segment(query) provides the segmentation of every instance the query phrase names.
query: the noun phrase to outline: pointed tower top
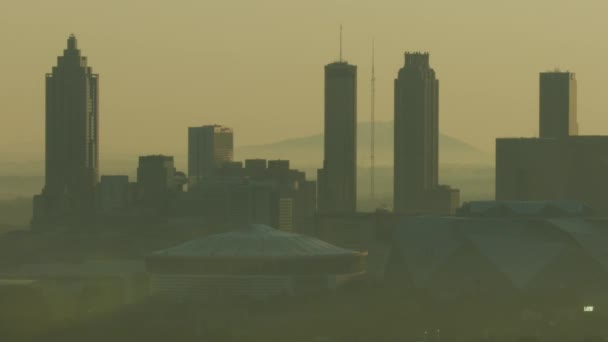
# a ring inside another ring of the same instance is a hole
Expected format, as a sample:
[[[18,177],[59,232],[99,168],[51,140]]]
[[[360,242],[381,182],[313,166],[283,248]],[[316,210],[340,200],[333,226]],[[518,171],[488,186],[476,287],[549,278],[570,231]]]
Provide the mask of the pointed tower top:
[[[339,62],[343,62],[343,28],[341,23],[340,27],[339,48]]]
[[[68,50],[76,50],[77,48],[77,40],[74,34],[70,34],[68,40]]]

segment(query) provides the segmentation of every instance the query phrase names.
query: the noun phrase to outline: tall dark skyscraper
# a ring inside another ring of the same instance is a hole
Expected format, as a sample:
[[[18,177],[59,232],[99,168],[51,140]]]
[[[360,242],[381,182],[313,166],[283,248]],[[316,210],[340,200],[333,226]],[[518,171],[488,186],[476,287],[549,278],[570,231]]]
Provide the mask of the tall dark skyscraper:
[[[343,61],[339,61],[325,66],[325,103],[324,126],[324,156],[323,169],[319,170],[318,176],[319,184],[319,211],[327,213],[356,213],[356,162],[357,158],[356,149],[357,101],[357,67]]]
[[[194,187],[202,181],[211,179],[217,176],[218,171],[224,163],[233,161],[234,151],[234,144],[233,129],[217,125],[209,125],[200,127],[189,127],[188,132],[188,165],[189,187]]]
[[[430,66],[428,53],[405,53],[405,65],[399,72],[394,84],[394,207],[396,213],[452,213],[454,204],[458,201],[459,192],[444,186],[439,186],[438,177],[439,101],[439,82],[434,71]]]
[[[38,214],[51,217],[91,215],[94,208],[94,192],[98,177],[99,117],[98,94],[98,77],[87,64],[87,58],[81,55],[75,35],[70,35],[63,56],[58,57],[57,66],[53,67],[52,73],[46,75],[46,146],[45,185],[42,196],[37,201]]]
[[[577,108],[577,85],[575,73],[555,71],[540,74],[540,109],[539,132],[541,138],[558,138],[575,135],[578,135]]]

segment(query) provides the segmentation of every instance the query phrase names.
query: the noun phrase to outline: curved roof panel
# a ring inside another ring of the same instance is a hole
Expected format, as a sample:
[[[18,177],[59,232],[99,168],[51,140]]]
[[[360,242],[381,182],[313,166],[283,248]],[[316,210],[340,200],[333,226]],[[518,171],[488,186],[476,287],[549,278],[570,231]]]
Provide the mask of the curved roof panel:
[[[336,256],[354,256],[361,255],[361,253],[335,246],[315,238],[277,230],[264,225],[251,225],[235,231],[213,235],[200,239],[191,241],[178,246],[154,253],[152,256],[222,258],[281,258],[319,257]]]

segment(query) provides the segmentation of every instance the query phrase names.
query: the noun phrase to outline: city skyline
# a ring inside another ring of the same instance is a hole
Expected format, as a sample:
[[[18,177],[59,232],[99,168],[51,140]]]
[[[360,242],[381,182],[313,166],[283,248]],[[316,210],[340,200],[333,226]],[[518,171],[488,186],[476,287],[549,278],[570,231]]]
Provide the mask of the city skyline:
[[[498,2],[437,0],[432,2],[317,0],[293,3],[277,0],[202,2],[176,0],[172,2],[37,0],[0,7],[0,37],[7,52],[0,66],[0,111],[6,119],[0,130],[0,335],[2,341],[304,341],[608,342],[608,252],[608,126],[603,93],[608,72],[604,14],[608,5],[594,0],[550,0]]]
[[[497,136],[533,136],[537,130],[536,73],[559,66],[576,72],[581,83],[580,98],[581,134],[603,134],[601,82],[606,72],[601,62],[608,54],[603,46],[589,44],[595,40],[575,41],[577,37],[598,31],[592,19],[573,26],[573,32],[563,32],[557,24],[568,15],[575,21],[587,15],[593,19],[601,5],[572,6],[561,4],[552,9],[553,16],[544,16],[537,22],[524,15],[520,18],[520,3],[503,4],[502,15],[483,6],[478,13],[487,17],[467,16],[465,12],[473,4],[465,4],[461,10],[448,7],[456,16],[443,23],[448,11],[431,4],[416,4],[425,12],[435,10],[437,26],[430,32],[416,37],[406,34],[431,17],[412,18],[407,25],[401,24],[388,12],[397,10],[402,6],[388,1],[385,8],[371,15],[371,23],[366,24],[361,12],[365,6],[356,3],[344,16],[336,16],[334,5],[303,4],[305,13],[321,8],[326,10],[315,29],[298,20],[284,28],[291,36],[275,33],[263,26],[252,26],[244,37],[259,37],[249,43],[236,33],[240,25],[225,32],[210,29],[213,21],[195,26],[196,5],[183,6],[195,13],[185,16],[181,25],[144,32],[153,23],[149,16],[142,18],[141,29],[124,28],[124,19],[108,12],[115,4],[103,5],[99,18],[86,25],[79,19],[73,19],[42,33],[26,31],[18,39],[6,36],[8,51],[28,51],[18,59],[8,55],[5,69],[6,81],[1,81],[0,88],[4,94],[1,111],[15,114],[16,118],[2,132],[8,142],[0,151],[11,159],[40,159],[42,126],[38,124],[26,125],[28,121],[35,122],[41,113],[43,100],[39,95],[23,102],[26,94],[40,94],[36,81],[45,66],[44,61],[56,54],[58,44],[71,30],[79,36],[97,69],[103,74],[105,120],[101,138],[109,143],[100,152],[102,157],[114,154],[123,146],[130,154],[161,152],[169,155],[185,146],[186,139],[179,136],[181,127],[199,125],[201,116],[209,116],[208,122],[220,122],[242,132],[235,144],[239,146],[276,141],[290,136],[305,135],[321,131],[322,93],[310,87],[323,78],[319,65],[337,57],[337,27],[341,21],[345,28],[344,51],[353,63],[360,65],[360,73],[365,80],[370,71],[369,40],[375,35],[377,48],[377,116],[379,121],[390,119],[392,98],[390,79],[398,67],[403,50],[429,50],[434,56],[434,67],[442,74],[443,92],[441,107],[446,109],[441,128],[444,133],[464,140],[489,152],[493,151],[493,138]],[[147,132],[141,132],[141,143],[150,150],[141,150],[127,139],[128,133],[118,130],[123,125],[134,125],[148,117],[160,118],[171,114],[171,121],[162,126],[151,122]],[[274,123],[260,134],[243,130],[260,118]],[[534,34],[522,36],[510,29],[514,19],[521,20],[521,27],[540,27]],[[368,109],[368,85],[365,81],[359,88],[359,107]],[[242,101],[228,104],[220,93],[231,89],[239,91]],[[170,21],[184,10],[168,10],[164,15],[156,6],[150,13]],[[448,24],[460,20],[465,24],[454,32],[459,44],[450,43]],[[161,66],[171,64],[168,51],[180,53],[180,63],[171,71]],[[102,32],[95,27],[100,20],[115,20],[119,25]],[[487,129],[466,132],[461,123],[472,121],[478,122]],[[214,5],[209,12],[227,16],[231,5]],[[472,31],[474,27],[489,23],[491,18],[497,25],[488,27],[485,33]],[[283,19],[269,19],[278,26],[293,18],[290,11]],[[491,87],[482,87],[487,78],[503,80]],[[243,19],[244,11],[239,9],[228,23]],[[164,147],[153,138],[161,134],[169,141]],[[458,87],[459,79],[471,80],[470,87]],[[529,11],[540,11],[543,6],[536,3],[528,6]],[[530,43],[542,41],[542,49],[529,49]],[[373,24],[380,15],[387,16],[383,24]],[[19,145],[21,153],[8,149],[6,145]],[[234,82],[247,74],[246,85]],[[17,133],[28,127],[32,133],[25,136]],[[23,21],[39,28],[31,19],[21,17]],[[193,89],[172,85],[197,84]],[[482,94],[480,101],[470,101],[476,94]],[[13,70],[20,70],[22,77],[16,77]],[[208,36],[207,27],[218,36]],[[128,13],[135,10],[129,5],[124,10]],[[58,14],[56,9],[48,9],[49,14]],[[40,13],[34,12],[31,18],[39,18]],[[160,86],[147,86],[154,82],[160,82]],[[240,92],[246,87],[252,90],[248,93]],[[290,47],[283,50],[279,41]],[[289,103],[304,103],[295,108]],[[362,111],[360,121],[368,118]],[[7,16],[5,23],[14,22]],[[138,44],[131,43],[137,37]]]

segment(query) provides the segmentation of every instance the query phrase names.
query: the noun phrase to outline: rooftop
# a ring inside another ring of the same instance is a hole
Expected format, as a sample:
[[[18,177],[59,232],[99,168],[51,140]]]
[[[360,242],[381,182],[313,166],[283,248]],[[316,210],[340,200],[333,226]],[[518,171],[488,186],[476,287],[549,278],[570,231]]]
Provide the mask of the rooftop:
[[[335,246],[315,238],[277,230],[268,226],[253,224],[231,232],[213,235],[200,239],[191,241],[181,245],[154,253],[151,257],[188,257],[223,258],[300,258],[359,255],[361,253]]]

